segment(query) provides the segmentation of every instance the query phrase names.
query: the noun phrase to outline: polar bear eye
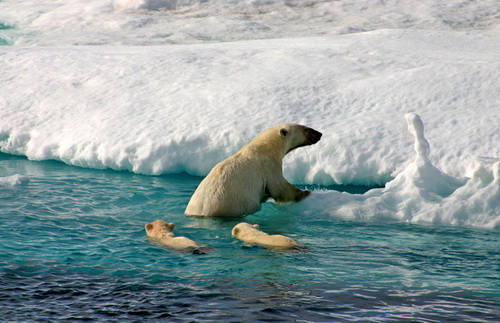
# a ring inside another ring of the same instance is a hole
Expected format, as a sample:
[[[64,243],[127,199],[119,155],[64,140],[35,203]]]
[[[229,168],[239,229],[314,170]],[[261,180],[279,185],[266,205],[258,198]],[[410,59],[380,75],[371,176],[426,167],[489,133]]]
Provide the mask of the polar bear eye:
[[[280,131],[280,134],[285,137],[287,136],[288,132],[286,129],[282,128]]]

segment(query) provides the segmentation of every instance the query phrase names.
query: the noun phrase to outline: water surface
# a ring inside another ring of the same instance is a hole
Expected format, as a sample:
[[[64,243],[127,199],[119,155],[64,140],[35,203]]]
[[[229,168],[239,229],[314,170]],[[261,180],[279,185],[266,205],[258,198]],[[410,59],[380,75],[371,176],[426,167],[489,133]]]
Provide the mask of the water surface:
[[[434,322],[439,321],[500,321],[500,293],[500,234],[495,231],[436,225],[423,226],[403,223],[348,222],[321,213],[307,217],[289,212],[286,207],[266,203],[261,211],[246,217],[244,221],[260,224],[263,231],[288,235],[310,248],[306,253],[279,252],[245,245],[231,237],[231,228],[243,219],[220,220],[187,218],[183,214],[184,208],[201,178],[185,175],[145,176],[122,172],[78,168],[51,161],[33,162],[21,157],[0,154],[0,177],[20,174],[29,178],[29,184],[0,186],[0,315],[9,321],[96,320],[126,321],[141,320],[187,321],[205,320],[250,321],[342,321],[353,320]],[[159,218],[176,223],[176,235],[184,235],[214,248],[212,253],[205,255],[175,253],[147,242],[143,224]]]

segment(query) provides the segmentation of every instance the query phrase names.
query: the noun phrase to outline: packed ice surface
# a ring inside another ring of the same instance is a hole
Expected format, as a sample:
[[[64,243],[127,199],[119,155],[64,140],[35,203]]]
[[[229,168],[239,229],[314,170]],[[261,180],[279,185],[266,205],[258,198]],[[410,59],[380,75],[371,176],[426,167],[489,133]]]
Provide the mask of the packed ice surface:
[[[19,27],[5,34],[18,44],[37,45],[152,45],[221,42],[238,40],[304,37],[364,32],[381,29],[404,29],[409,28],[431,30],[467,30],[474,29],[499,31],[500,7],[497,0],[483,0],[479,1],[459,0],[438,1],[434,0],[413,0],[391,1],[369,0],[142,0],[25,0],[0,0],[0,21]]]
[[[351,196],[333,192],[313,194],[323,212],[338,211],[345,216],[357,218],[388,217],[409,221],[426,221],[492,227],[498,227],[498,162],[500,158],[500,81],[500,23],[498,1],[401,1],[395,2],[364,0],[339,1],[207,0],[21,1],[8,0],[0,2],[0,21],[5,28],[0,31],[0,42],[13,45],[0,47],[0,152],[24,155],[33,160],[55,159],[77,166],[123,170],[146,174],[187,173],[204,176],[218,162],[232,154],[263,130],[283,122],[303,123],[325,134],[318,144],[296,150],[284,159],[284,177],[296,184],[318,184],[388,185],[362,196]],[[425,120],[427,133],[415,131],[421,140],[420,162],[412,161],[414,138],[406,131],[404,115],[410,112],[418,114]],[[378,211],[361,216],[357,198],[377,207]],[[432,151],[425,153],[426,141],[432,142]],[[304,202],[313,210],[314,202]]]
[[[205,175],[219,161],[231,155],[265,129],[284,122],[300,122],[325,134],[318,144],[295,151],[285,158],[285,174],[293,183],[316,184],[352,184],[363,185],[384,184],[410,160],[412,139],[405,130],[404,113],[414,112],[423,116],[429,126],[428,138],[434,145],[431,160],[443,171],[453,176],[471,176],[472,167],[480,157],[498,158],[500,154],[498,122],[500,83],[500,44],[498,36],[481,33],[438,32],[414,30],[381,30],[365,33],[336,36],[168,46],[68,46],[44,47],[0,46],[0,54],[4,63],[0,77],[0,144],[2,152],[25,155],[34,160],[56,159],[77,166],[126,170],[146,174],[161,174],[185,171],[195,175]]]

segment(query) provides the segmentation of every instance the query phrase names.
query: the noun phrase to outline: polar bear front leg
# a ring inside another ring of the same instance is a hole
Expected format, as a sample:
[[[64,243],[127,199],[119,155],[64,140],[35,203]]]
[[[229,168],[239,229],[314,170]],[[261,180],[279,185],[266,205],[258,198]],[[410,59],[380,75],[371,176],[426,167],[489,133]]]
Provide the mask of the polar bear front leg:
[[[284,177],[277,183],[268,183],[267,188],[272,198],[277,202],[296,202],[300,201],[310,195],[311,192],[308,190],[302,190],[289,183]]]

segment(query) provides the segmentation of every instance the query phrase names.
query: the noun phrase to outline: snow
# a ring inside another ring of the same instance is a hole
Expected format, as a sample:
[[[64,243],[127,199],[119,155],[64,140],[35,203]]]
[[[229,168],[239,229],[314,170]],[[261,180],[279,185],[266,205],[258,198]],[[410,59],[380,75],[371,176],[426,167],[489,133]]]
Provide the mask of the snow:
[[[157,45],[236,41],[240,40],[303,37],[356,33],[384,29],[462,30],[479,30],[500,31],[498,22],[500,11],[498,0],[471,1],[467,0],[449,0],[445,1],[427,0],[412,1],[408,0],[393,1],[373,0],[147,0],[26,0],[22,1],[5,0],[0,2],[0,20],[19,28],[6,33],[15,39],[18,45],[143,45]]]
[[[386,186],[359,196],[330,192],[318,192],[297,206],[354,219],[390,219],[498,228],[500,215],[499,199],[500,123],[500,28],[499,7],[496,1],[409,1],[390,2],[367,0],[335,1],[213,0],[15,1],[0,1],[0,23],[16,28],[0,29],[0,42],[14,45],[0,47],[0,152],[23,155],[32,160],[56,159],[75,166],[124,170],[150,175],[184,172],[204,177],[216,163],[232,154],[266,128],[285,122],[302,123],[324,133],[319,144],[296,150],[284,159],[284,176],[295,184]],[[411,135],[405,130],[405,114]],[[426,122],[426,135],[420,117]]]
[[[416,159],[383,188],[371,190],[363,195],[356,195],[331,191],[316,192],[303,202],[288,207],[293,212],[298,212],[307,216],[326,212],[334,216],[356,221],[401,221],[415,223],[431,223],[500,229],[500,217],[498,212],[500,208],[500,160],[488,168],[481,166],[477,167],[471,179],[454,178],[442,172],[433,165],[428,158],[430,150],[429,144],[424,135],[424,127],[420,116],[409,112],[406,116],[409,132],[414,134]]]
[[[384,183],[409,160],[410,138],[405,135],[403,115],[413,110],[429,120],[431,132],[427,135],[435,146],[431,157],[442,170],[454,176],[470,176],[470,166],[479,157],[496,157],[500,155],[498,123],[494,122],[498,113],[500,45],[492,35],[399,30],[383,30],[366,33],[337,36],[174,46],[114,46],[0,47],[4,63],[1,77],[0,145],[3,152],[25,155],[34,160],[56,159],[77,166],[120,169],[146,174],[185,172],[203,176],[219,161],[233,153],[263,130],[283,122],[303,123],[324,133],[322,141],[317,145],[296,151],[285,160],[285,172],[291,181],[298,183],[371,185]]]
[[[408,125],[408,129],[415,139],[414,149],[416,154],[414,161],[410,164],[383,188],[371,190],[363,195],[356,195],[331,191],[322,191],[316,192],[303,202],[288,207],[293,211],[309,216],[326,212],[334,216],[357,221],[396,221],[416,223],[431,223],[500,229],[500,160],[488,167],[477,166],[471,179],[455,178],[442,172],[433,165],[429,159],[430,146],[424,135],[424,126],[421,117],[411,112],[405,115]]]

